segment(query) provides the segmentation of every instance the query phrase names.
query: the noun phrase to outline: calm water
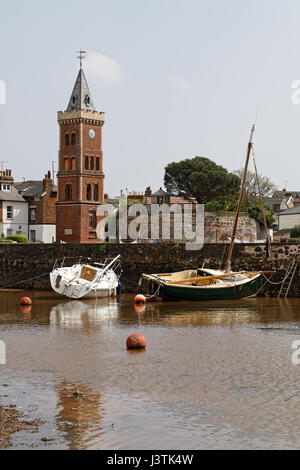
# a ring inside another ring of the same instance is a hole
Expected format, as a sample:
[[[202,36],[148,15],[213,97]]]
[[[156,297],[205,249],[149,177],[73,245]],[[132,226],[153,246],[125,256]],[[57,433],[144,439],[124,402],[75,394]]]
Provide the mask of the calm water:
[[[300,300],[252,299],[232,302],[202,303],[149,303],[144,311],[136,311],[132,301],[132,295],[110,300],[94,301],[66,301],[44,292],[1,292],[0,297],[0,340],[5,341],[7,349],[7,365],[0,365],[0,403],[14,404],[32,418],[39,418],[45,421],[37,433],[24,432],[16,433],[12,440],[14,448],[107,449],[131,449],[300,448],[300,365],[292,365],[292,341],[300,339]],[[127,335],[140,331],[148,340],[146,351],[128,352],[125,346]],[[18,301],[26,293],[33,298],[32,312],[22,311]],[[77,389],[84,395],[77,397],[72,396]],[[42,442],[43,436],[52,441]]]

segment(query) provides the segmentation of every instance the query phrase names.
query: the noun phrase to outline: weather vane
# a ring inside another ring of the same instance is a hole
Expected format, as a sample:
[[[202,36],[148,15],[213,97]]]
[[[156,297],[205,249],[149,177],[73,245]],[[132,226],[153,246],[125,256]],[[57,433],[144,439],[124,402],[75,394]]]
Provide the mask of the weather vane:
[[[82,68],[82,61],[85,57],[86,51],[81,50],[76,52],[80,55],[77,57],[80,61],[80,68]]]

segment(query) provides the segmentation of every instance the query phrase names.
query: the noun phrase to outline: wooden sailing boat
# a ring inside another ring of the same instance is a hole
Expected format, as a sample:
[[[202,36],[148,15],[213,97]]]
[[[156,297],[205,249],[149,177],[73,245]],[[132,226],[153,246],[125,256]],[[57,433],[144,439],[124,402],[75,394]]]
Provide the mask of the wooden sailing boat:
[[[243,271],[239,272],[231,272],[231,263],[242,200],[244,195],[248,166],[253,143],[254,125],[251,130],[246,159],[241,186],[238,205],[225,270],[219,270],[200,268],[164,274],[143,274],[141,278],[145,280],[149,283],[151,293],[158,292],[163,298],[194,300],[202,301],[211,300],[225,300],[238,299],[254,295],[257,293],[262,272],[258,271],[250,272]]]

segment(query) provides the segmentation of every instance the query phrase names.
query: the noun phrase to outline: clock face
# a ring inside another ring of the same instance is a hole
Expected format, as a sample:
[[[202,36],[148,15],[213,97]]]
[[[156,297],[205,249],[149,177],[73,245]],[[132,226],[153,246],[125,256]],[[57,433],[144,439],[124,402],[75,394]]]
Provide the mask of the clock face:
[[[92,129],[90,129],[89,132],[89,137],[92,139],[94,139],[95,135],[95,131]]]

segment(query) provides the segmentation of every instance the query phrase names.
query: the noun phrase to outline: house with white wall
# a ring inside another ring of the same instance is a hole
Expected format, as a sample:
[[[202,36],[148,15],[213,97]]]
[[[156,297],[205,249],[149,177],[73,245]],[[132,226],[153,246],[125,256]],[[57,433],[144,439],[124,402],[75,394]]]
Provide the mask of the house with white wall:
[[[0,234],[2,238],[16,234],[28,236],[28,204],[25,200],[19,193],[13,185],[14,180],[11,174],[11,170],[0,171]]]
[[[278,220],[278,231],[285,229],[292,229],[296,225],[300,225],[300,205],[297,205],[293,207],[282,211],[277,214]]]

